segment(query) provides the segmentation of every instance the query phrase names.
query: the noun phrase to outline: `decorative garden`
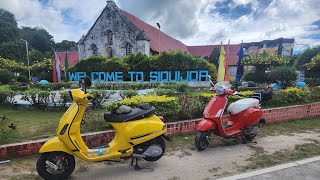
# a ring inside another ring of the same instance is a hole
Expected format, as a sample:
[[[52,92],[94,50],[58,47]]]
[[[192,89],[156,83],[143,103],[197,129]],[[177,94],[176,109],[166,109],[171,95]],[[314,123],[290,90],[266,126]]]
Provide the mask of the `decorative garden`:
[[[1,76],[0,97],[1,108],[0,112],[1,116],[0,123],[1,129],[0,144],[20,142],[53,136],[55,128],[64,111],[72,101],[68,93],[68,89],[80,88],[77,82],[67,82],[42,84],[36,83],[28,84],[28,79],[24,75],[28,68],[21,63],[14,62],[0,58],[1,73],[7,74]],[[103,112],[111,111],[121,105],[135,106],[143,102],[147,102],[157,108],[157,114],[163,116],[167,122],[173,122],[191,119],[200,118],[205,106],[214,94],[209,91],[209,87],[189,87],[187,82],[164,83],[138,82],[125,82],[121,83],[109,82],[97,82],[88,91],[96,97],[89,111],[83,119],[82,132],[91,132],[107,130],[111,128],[103,119]],[[295,87],[293,82],[297,76],[294,67],[303,61],[305,56],[285,58],[263,54],[257,57],[249,56],[243,60],[244,65],[255,67],[256,71],[250,72],[244,75],[243,81],[252,81],[256,83],[254,89],[247,87],[242,89],[239,82],[240,93],[249,97],[254,91],[263,92],[265,83],[277,82],[284,86],[281,90],[273,90],[272,99],[262,105],[263,108],[277,107],[315,102],[320,101],[320,86],[316,86],[318,79],[313,76],[318,67],[317,60],[318,55],[314,56],[309,63],[303,65],[307,71],[306,76],[311,75],[306,80],[309,86],[302,88]],[[68,71],[82,71],[86,72],[95,71],[139,71],[164,70],[185,72],[190,69],[207,69],[214,78],[217,70],[214,65],[202,59],[178,52],[167,52],[158,56],[148,57],[141,54],[128,56],[123,60],[114,58],[108,59],[101,57],[91,57],[81,61],[75,65],[68,68]],[[44,74],[46,78],[52,72],[52,61],[48,59],[31,66],[32,75]],[[242,97],[236,96],[228,97],[229,103],[234,102]],[[22,106],[16,103],[21,99],[29,105]],[[306,50],[305,54],[309,54],[312,50]],[[146,90],[143,94],[138,92],[142,90]],[[17,77],[17,73],[23,74]]]

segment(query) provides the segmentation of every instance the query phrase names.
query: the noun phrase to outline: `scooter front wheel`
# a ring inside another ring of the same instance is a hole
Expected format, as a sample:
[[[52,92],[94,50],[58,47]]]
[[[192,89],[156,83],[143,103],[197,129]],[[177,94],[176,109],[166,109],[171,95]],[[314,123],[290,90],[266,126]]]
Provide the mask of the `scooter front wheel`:
[[[195,145],[198,151],[202,151],[203,150],[207,147],[209,143],[208,136],[209,135],[209,131],[198,131],[196,135],[195,141]]]
[[[64,152],[50,152],[41,154],[41,155],[38,160],[36,166],[38,174],[43,178],[46,179],[54,180],[59,179],[65,179],[74,171],[75,165],[75,160],[74,156],[71,155]]]

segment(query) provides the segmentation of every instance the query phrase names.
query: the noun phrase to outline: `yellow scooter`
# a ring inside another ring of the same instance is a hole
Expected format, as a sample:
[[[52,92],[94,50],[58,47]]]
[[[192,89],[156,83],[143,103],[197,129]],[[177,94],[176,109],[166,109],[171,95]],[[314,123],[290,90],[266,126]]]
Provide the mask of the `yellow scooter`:
[[[91,86],[91,82],[90,78],[85,78],[84,87],[84,91],[80,89],[71,90],[70,94],[74,101],[62,117],[56,130],[58,136],[51,139],[42,146],[39,152],[41,155],[38,160],[36,165],[39,175],[45,179],[65,179],[72,173],[75,167],[75,156],[85,161],[95,162],[104,161],[119,161],[122,159],[127,159],[132,158],[131,166],[136,159],[135,170],[140,169],[138,162],[138,158],[142,158],[148,161],[156,161],[161,158],[165,151],[165,144],[164,140],[172,141],[165,135],[166,131],[164,122],[154,114],[155,108],[145,104],[138,108],[125,107],[114,112],[105,114],[104,119],[111,124],[115,131],[115,138],[106,146],[93,149],[89,149],[84,142],[80,133],[80,125],[87,106],[93,99],[92,95],[86,93],[86,86]],[[122,113],[118,111],[124,111]]]

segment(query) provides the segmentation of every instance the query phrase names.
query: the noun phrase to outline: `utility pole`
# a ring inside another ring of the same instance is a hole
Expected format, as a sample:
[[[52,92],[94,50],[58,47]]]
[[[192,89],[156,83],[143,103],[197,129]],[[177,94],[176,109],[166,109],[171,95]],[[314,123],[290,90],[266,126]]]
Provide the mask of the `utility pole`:
[[[161,25],[160,27],[160,23],[156,23],[159,29],[158,38],[159,51],[159,55],[161,50],[160,49],[160,31],[161,33],[160,29]]]
[[[28,54],[28,42],[25,40],[21,38],[19,39],[23,41],[24,41],[26,45],[26,49],[27,59],[28,67],[29,81],[31,82],[30,68],[30,66]]]

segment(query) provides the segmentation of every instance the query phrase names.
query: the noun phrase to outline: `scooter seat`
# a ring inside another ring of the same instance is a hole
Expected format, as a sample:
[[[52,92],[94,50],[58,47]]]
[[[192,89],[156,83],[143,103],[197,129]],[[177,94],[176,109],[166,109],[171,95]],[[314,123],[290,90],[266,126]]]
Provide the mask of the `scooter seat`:
[[[104,115],[104,119],[108,122],[112,122],[119,123],[131,121],[142,119],[146,117],[152,116],[155,112],[155,106],[154,108],[153,106],[148,109],[145,110],[140,108],[133,108],[131,112],[126,114],[118,114],[110,112],[105,113]]]
[[[242,99],[230,104],[227,110],[227,111],[231,113],[232,115],[237,114],[245,110],[255,106],[259,106],[259,100],[254,98],[244,98],[246,99]]]

